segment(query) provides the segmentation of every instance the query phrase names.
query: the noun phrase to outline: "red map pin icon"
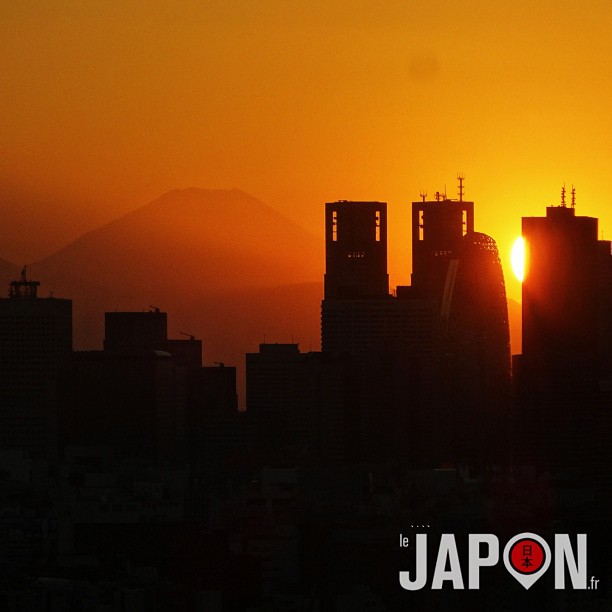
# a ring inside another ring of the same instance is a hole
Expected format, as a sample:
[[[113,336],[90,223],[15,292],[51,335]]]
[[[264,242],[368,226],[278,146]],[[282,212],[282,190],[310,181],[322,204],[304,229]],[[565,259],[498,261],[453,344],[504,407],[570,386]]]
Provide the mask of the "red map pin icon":
[[[503,557],[506,568],[509,572],[525,589],[529,589],[547,570],[551,562],[551,550],[545,540],[536,534],[526,532],[517,535],[509,540],[504,549]]]

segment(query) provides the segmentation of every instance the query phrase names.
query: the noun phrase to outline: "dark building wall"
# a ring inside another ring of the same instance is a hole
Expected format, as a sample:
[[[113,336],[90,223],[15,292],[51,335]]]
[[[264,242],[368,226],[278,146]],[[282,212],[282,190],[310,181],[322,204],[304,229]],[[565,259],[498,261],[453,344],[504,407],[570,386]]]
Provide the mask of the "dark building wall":
[[[384,299],[356,300],[324,300],[322,304],[322,348],[324,352],[346,352],[356,357],[367,356],[373,350],[380,350],[391,342],[400,341],[428,355],[432,354],[438,326],[438,306],[433,300],[419,299],[398,299],[390,296]]]
[[[74,353],[71,374],[68,383],[71,392],[62,407],[60,422],[62,446],[108,446],[114,449],[117,457],[136,457],[151,460],[180,460],[184,445],[184,430],[183,419],[185,396],[185,386],[184,369],[175,367],[169,354],[156,351],[128,351],[117,353],[92,351]]]
[[[104,350],[141,349],[164,350],[167,339],[167,313],[155,310],[147,312],[105,312],[105,329]]]
[[[186,419],[186,434],[188,459],[199,470],[219,470],[226,466],[228,460],[240,453],[248,453],[255,445],[256,434],[252,416],[237,410],[236,375],[236,367],[219,366],[188,370],[188,397]]]
[[[202,341],[194,338],[188,339],[168,339],[165,343],[165,350],[170,353],[173,357],[175,364],[187,368],[194,368],[198,369],[202,367]]]
[[[576,216],[574,208],[558,207],[547,207],[546,217],[534,217],[522,218],[522,232],[526,243],[527,261],[525,277],[522,287],[523,355],[526,363],[541,370],[543,375],[557,376],[559,380],[574,376],[589,377],[595,373],[595,369],[598,342],[598,252],[597,219],[593,218]]]
[[[598,244],[599,292],[598,336],[599,340],[598,374],[600,378],[605,380],[608,388],[612,389],[612,261],[611,242],[600,240]]]
[[[69,360],[72,349],[72,301],[63,299],[48,298],[20,299],[19,298],[0,299],[0,397],[3,403],[29,396],[35,401],[46,394],[48,386],[56,377],[58,370],[66,365]]]
[[[439,308],[436,300],[415,298],[398,298],[389,296],[381,299],[324,300],[322,306],[322,346],[324,354],[348,356],[354,361],[355,377],[352,381],[355,407],[353,416],[358,422],[354,432],[360,437],[356,445],[363,455],[372,458],[388,456],[410,457],[418,464],[430,464],[441,446],[439,433],[442,429],[439,410],[439,388],[436,384],[439,335]]]
[[[294,457],[326,458],[335,461],[344,461],[353,456],[358,428],[358,412],[356,408],[357,389],[356,384],[358,379],[355,365],[349,357],[322,353],[300,353],[297,344],[261,344],[259,353],[247,354],[247,412],[257,420],[260,428],[260,445],[268,453],[282,449]]]
[[[56,414],[59,395],[58,385],[62,373],[69,365],[72,348],[72,304],[71,300],[52,298],[37,298],[34,293],[33,297],[13,297],[0,300],[0,446],[4,448],[24,449],[37,458],[53,458],[56,452]]]
[[[298,344],[260,344],[259,353],[246,353],[247,383],[247,410],[259,418],[284,419],[291,401],[292,393],[291,387],[296,365],[299,361],[301,355]]]
[[[214,367],[205,367],[195,372],[199,380],[198,393],[204,400],[209,410],[231,414],[235,413],[238,409],[237,393],[236,388],[236,368],[221,365]]]

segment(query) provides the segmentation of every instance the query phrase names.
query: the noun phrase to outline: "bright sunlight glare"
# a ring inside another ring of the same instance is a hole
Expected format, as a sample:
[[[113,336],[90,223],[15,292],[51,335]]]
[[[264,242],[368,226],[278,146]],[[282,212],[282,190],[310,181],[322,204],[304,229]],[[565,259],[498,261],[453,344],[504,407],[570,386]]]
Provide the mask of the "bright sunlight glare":
[[[523,237],[518,237],[513,244],[511,252],[511,262],[513,271],[515,275],[520,282],[523,282],[525,269],[525,242]]]

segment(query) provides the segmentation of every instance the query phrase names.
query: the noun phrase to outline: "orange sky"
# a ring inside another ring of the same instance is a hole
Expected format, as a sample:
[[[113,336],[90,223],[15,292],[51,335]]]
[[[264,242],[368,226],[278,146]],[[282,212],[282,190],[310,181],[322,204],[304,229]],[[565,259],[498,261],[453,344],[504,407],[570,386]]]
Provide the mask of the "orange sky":
[[[106,0],[102,2],[24,0],[0,3],[0,212],[0,256],[20,263],[41,257],[83,232],[151,200],[169,189],[190,186],[243,189],[321,235],[324,202],[339,199],[372,199],[389,201],[392,282],[409,281],[409,204],[422,190],[456,192],[456,172],[466,174],[466,198],[476,201],[476,229],[493,235],[502,253],[510,297],[519,297],[518,283],[511,278],[509,255],[511,243],[520,231],[520,216],[544,214],[544,206],[558,203],[562,183],[576,184],[578,214],[597,216],[606,237],[612,237],[612,209],[607,191],[612,154],[612,5],[606,1],[412,0],[378,2],[367,0],[182,0]]]

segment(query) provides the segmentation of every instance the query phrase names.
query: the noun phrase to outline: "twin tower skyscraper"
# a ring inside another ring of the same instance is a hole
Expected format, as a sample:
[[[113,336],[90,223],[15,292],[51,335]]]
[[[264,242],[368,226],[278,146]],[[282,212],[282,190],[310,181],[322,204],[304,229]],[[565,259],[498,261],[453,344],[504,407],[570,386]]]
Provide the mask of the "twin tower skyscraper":
[[[325,204],[326,252],[325,292],[322,307],[322,352],[349,355],[360,369],[358,398],[362,451],[367,457],[394,453],[420,465],[465,464],[477,466],[504,461],[507,445],[502,438],[508,427],[511,379],[511,363],[507,304],[501,264],[494,239],[474,231],[474,202],[464,201],[461,181],[458,201],[437,193],[434,201],[421,201],[412,203],[412,285],[398,287],[390,294],[387,264],[387,203],[342,201]]]

